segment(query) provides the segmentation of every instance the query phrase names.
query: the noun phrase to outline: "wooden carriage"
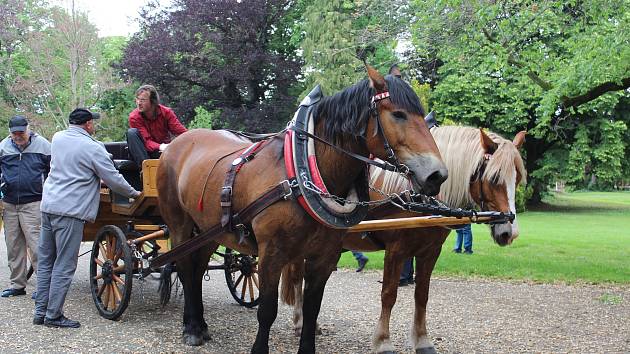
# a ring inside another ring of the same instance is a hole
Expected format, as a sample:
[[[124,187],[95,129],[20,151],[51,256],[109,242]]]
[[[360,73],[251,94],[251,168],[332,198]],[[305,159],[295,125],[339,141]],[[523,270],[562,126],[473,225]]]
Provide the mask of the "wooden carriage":
[[[141,169],[129,159],[125,143],[114,142],[105,144],[107,150],[112,156],[116,167],[130,184],[143,193],[137,198],[129,199],[115,193],[103,184],[100,193],[100,202],[98,215],[94,223],[86,223],[83,235],[83,242],[93,242],[90,258],[90,280],[92,297],[101,316],[110,319],[117,319],[124,313],[130,301],[133,279],[141,280],[150,275],[159,277],[161,300],[164,305],[170,297],[170,290],[174,280],[172,275],[176,268],[172,265],[156,268],[150,266],[151,260],[159,255],[169,251],[171,247],[167,229],[159,213],[156,177],[159,160],[153,159],[143,161]],[[249,307],[257,306],[258,301],[257,263],[256,257],[241,254],[230,249],[221,248],[215,254],[207,270],[223,270],[230,293],[239,304]]]

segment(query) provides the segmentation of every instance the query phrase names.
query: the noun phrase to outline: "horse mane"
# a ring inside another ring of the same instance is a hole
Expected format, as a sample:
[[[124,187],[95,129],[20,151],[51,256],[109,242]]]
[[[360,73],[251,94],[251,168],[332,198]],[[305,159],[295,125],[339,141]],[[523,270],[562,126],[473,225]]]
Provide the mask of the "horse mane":
[[[479,169],[484,160],[485,152],[481,146],[479,128],[459,126],[434,127],[431,131],[449,172],[449,178],[441,185],[439,198],[451,207],[468,207],[475,204],[470,195],[470,179]],[[506,183],[515,179],[514,172],[518,172],[522,177],[517,183],[525,184],[526,180],[526,171],[521,155],[512,142],[492,132],[485,132],[498,146],[488,163],[483,177],[484,181],[492,181],[496,183]],[[407,179],[396,173],[370,167],[370,183],[372,187],[381,175],[384,179],[381,190],[386,193],[396,193],[410,188],[410,183]]]
[[[318,119],[325,118],[324,127],[324,137],[336,143],[340,142],[341,136],[347,134],[357,137],[365,137],[367,124],[370,117],[370,105],[374,90],[370,85],[369,80],[366,79],[331,96],[324,97],[314,108],[313,115],[317,124]],[[424,117],[424,111],[417,96],[411,87],[404,80],[392,75],[386,75],[385,79],[390,96],[389,98],[393,104],[411,113],[418,114]]]

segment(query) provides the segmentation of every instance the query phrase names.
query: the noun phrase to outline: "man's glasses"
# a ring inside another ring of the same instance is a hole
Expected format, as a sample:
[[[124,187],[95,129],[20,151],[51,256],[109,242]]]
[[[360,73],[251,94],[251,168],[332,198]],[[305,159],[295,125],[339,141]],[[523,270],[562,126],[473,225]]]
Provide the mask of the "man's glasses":
[[[150,99],[142,98],[136,98],[136,102],[140,102],[142,103],[150,101],[148,100]]]

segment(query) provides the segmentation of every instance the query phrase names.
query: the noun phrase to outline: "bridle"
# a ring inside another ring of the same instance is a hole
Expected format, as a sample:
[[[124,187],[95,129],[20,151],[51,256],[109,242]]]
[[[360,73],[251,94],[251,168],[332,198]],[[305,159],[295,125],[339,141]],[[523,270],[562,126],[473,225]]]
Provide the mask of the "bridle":
[[[479,199],[480,197],[480,203],[479,203],[481,211],[484,211],[485,207],[485,198],[483,190],[483,179],[485,172],[486,167],[488,163],[492,156],[491,154],[485,153],[483,158],[484,160],[480,166],[478,170],[478,178],[480,186]]]
[[[371,116],[375,117],[376,127],[376,134],[379,134],[383,140],[384,150],[387,155],[387,161],[391,163],[396,168],[397,172],[401,173],[407,177],[413,175],[413,171],[410,170],[409,167],[399,161],[393,149],[389,143],[384,132],[381,121],[379,112],[377,106],[377,102],[390,97],[390,95],[388,91],[380,93],[376,94],[372,97],[370,105],[370,110]]]

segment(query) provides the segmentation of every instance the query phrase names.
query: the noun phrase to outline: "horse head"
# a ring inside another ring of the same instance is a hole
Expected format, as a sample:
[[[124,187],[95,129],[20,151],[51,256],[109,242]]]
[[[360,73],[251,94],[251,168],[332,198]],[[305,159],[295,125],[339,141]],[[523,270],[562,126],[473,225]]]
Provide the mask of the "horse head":
[[[410,86],[395,73],[383,77],[380,73],[366,64],[369,78],[369,84],[373,91],[371,102],[371,118],[367,124],[366,142],[369,152],[376,157],[394,164],[408,176],[416,192],[434,196],[439,192],[440,186],[448,177],[448,172],[433,138],[424,120],[424,113],[418,97]]]
[[[490,136],[480,129],[480,135],[481,145],[484,152],[483,159],[470,181],[470,195],[477,205],[483,210],[494,210],[508,213],[509,212],[516,214],[515,201],[515,195],[518,184],[525,182],[526,174],[521,156],[518,150],[522,145],[525,139],[526,131],[520,131],[512,141]],[[516,218],[512,223],[506,222],[491,225],[491,234],[496,243],[502,246],[508,245],[520,235]]]

